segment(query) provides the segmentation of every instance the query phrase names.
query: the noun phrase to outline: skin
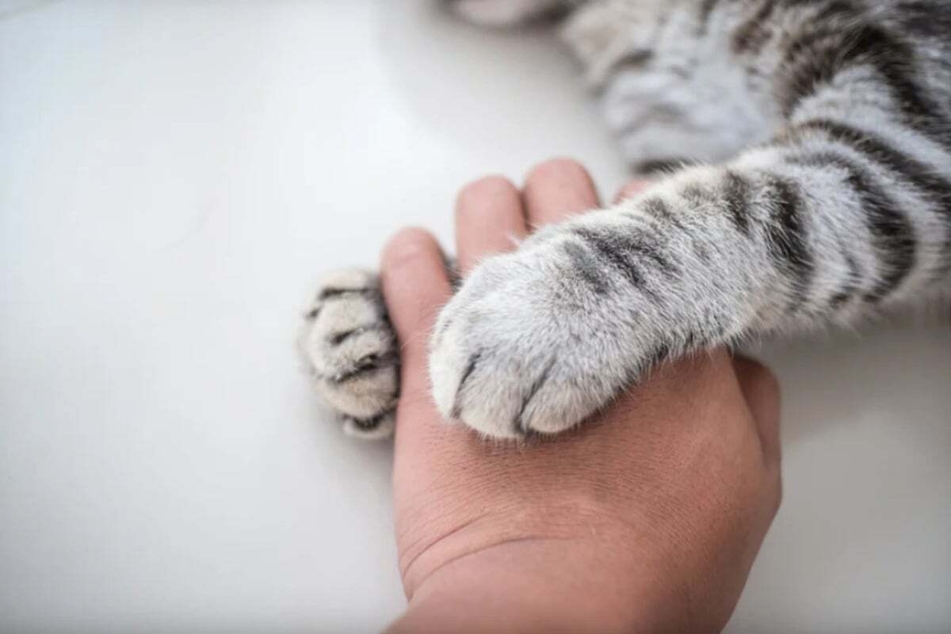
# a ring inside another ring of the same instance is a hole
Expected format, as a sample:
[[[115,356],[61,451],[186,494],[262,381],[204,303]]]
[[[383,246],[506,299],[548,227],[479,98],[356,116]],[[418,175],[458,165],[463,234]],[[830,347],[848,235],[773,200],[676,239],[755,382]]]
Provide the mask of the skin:
[[[430,399],[427,369],[427,340],[438,311],[451,294],[438,243],[425,231],[410,228],[395,235],[384,251],[381,270],[385,299],[402,347],[402,397],[398,407],[393,476],[399,561],[409,607],[389,632],[716,632],[725,627],[780,502],[779,393],[775,378],[761,365],[720,351],[662,366],[644,383],[623,395],[596,419],[569,433],[524,444],[486,442],[461,425],[442,422]],[[486,257],[511,249],[534,228],[598,206],[596,191],[587,171],[572,161],[554,159],[533,169],[520,190],[502,177],[488,177],[467,186],[459,195],[456,214],[458,257],[463,276]],[[635,183],[622,193],[629,196],[639,187]]]

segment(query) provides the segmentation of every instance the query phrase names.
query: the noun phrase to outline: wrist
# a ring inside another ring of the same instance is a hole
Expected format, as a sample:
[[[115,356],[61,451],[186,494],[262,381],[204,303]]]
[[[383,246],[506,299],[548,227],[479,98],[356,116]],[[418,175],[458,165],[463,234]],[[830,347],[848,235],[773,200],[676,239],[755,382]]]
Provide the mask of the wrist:
[[[631,575],[631,561],[624,563],[616,552],[618,545],[606,549],[596,544],[565,540],[528,540],[498,545],[457,559],[435,571],[413,592],[407,611],[388,631],[392,634],[427,632],[602,632],[642,632],[666,631],[677,628],[666,615],[671,615],[670,604],[644,578]]]

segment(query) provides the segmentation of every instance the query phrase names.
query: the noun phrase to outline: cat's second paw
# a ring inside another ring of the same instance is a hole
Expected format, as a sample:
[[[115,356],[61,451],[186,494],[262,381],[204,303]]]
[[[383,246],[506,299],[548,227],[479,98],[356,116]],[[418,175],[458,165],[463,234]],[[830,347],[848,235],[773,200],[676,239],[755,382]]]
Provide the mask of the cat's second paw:
[[[342,417],[345,431],[351,435],[369,439],[390,437],[394,429],[394,410],[398,392],[399,357],[395,337],[388,319],[376,275],[359,269],[345,269],[325,275],[304,318],[298,341],[298,346],[306,368],[312,376],[315,388]]]
[[[449,419],[459,419],[488,437],[519,438],[534,434],[552,434],[571,428],[606,404],[652,362],[651,341],[637,333],[644,314],[623,290],[624,281],[611,273],[593,249],[568,231],[559,231],[532,239],[517,252],[491,258],[476,268],[442,312],[433,335],[430,364],[434,400],[442,415]]]

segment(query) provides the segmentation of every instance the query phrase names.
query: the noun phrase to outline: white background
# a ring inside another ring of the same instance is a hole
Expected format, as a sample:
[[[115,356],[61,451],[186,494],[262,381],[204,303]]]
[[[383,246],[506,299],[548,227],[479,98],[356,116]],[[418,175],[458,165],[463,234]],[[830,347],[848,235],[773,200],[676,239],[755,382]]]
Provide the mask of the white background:
[[[374,265],[381,242],[400,225],[422,224],[449,241],[454,191],[466,180],[493,170],[519,179],[536,160],[566,153],[587,163],[607,194],[624,181],[624,167],[577,79],[577,68],[543,32],[515,37],[472,30],[449,19],[427,2],[352,0],[300,2],[0,2],[0,630],[250,630],[370,631],[382,627],[403,608],[391,531],[389,446],[353,443],[321,409],[296,366],[291,343],[298,316],[319,271],[343,264]],[[951,333],[945,319],[929,327],[897,325],[783,345],[767,352],[784,385],[785,501],[731,625],[730,632],[951,632]]]

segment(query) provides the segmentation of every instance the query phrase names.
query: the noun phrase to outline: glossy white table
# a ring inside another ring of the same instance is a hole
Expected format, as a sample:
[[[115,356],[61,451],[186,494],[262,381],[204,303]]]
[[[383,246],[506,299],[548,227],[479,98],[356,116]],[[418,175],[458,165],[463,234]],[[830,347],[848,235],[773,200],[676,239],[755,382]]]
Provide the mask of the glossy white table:
[[[296,366],[291,344],[297,316],[319,270],[345,263],[373,265],[381,242],[400,225],[423,224],[448,241],[454,192],[466,179],[494,170],[518,178],[538,159],[565,153],[585,161],[608,193],[625,180],[623,165],[577,79],[574,65],[544,33],[515,37],[474,31],[448,20],[426,2],[349,0],[302,2],[0,2],[0,631],[292,630],[371,631],[389,622],[403,607],[391,530],[388,446],[355,444],[321,411]],[[785,500],[729,631],[733,632],[935,632],[951,630],[951,337],[947,326],[895,326],[778,347],[768,353],[784,384]]]

